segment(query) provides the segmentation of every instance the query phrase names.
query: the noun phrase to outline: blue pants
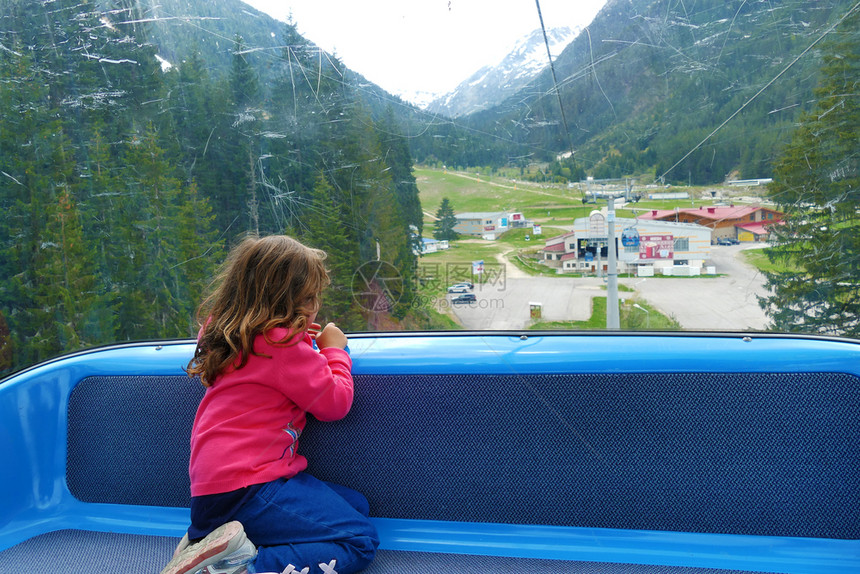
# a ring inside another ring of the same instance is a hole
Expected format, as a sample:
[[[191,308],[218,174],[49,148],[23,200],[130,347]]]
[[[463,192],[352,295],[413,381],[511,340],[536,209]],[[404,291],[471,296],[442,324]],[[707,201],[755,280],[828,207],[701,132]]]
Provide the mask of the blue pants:
[[[304,472],[288,480],[282,479],[266,484],[251,499],[241,506],[235,517],[243,524],[247,536],[258,547],[258,555],[248,572],[281,572],[291,563],[298,571],[310,566],[310,573],[330,572],[329,565],[334,561],[333,570],[340,574],[357,572],[367,567],[373,559],[379,542],[376,530],[368,518],[369,506],[365,496],[349,488],[321,481]]]

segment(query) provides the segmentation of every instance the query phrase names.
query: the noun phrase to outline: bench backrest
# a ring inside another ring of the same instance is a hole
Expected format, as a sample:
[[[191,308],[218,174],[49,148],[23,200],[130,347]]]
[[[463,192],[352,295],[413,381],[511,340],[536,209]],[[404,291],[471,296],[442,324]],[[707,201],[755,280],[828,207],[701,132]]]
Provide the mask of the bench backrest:
[[[439,520],[860,539],[860,379],[854,374],[829,368],[787,372],[766,364],[757,372],[715,371],[707,363],[703,372],[623,372],[623,364],[607,363],[604,371],[536,373],[513,368],[506,359],[493,358],[482,368],[471,365],[460,373],[436,372],[425,366],[404,372],[402,355],[399,366],[386,375],[376,363],[364,371],[356,360],[356,399],[346,419],[331,423],[310,422],[299,446],[317,477],[355,487],[369,498],[374,516]],[[72,389],[68,405],[67,483],[72,494],[82,501],[163,506],[188,505],[188,436],[203,387],[184,376],[98,376],[87,376]],[[474,363],[474,357],[462,356],[463,363]]]

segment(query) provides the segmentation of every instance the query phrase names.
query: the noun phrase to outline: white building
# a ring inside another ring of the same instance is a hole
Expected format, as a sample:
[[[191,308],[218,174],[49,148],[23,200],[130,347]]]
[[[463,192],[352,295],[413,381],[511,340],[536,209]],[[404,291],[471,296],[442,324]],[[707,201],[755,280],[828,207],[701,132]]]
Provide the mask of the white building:
[[[513,213],[501,212],[468,212],[456,214],[457,223],[454,227],[455,232],[465,235],[479,236],[485,239],[494,240],[503,233],[514,227],[523,227],[528,224],[521,213]]]
[[[616,219],[614,225],[618,273],[634,273],[645,276],[657,273],[668,275],[696,275],[709,271],[703,266],[710,255],[711,229],[697,224],[631,219]],[[544,264],[558,268],[562,272],[578,272],[582,273],[603,272],[608,271],[608,224],[605,212],[593,211],[589,217],[575,220],[573,231],[546,240],[542,255]]]
[[[422,255],[436,252],[441,250],[445,250],[449,248],[449,244],[448,240],[439,240],[432,238],[423,238],[422,236],[420,246],[420,251],[415,251],[415,255]]]

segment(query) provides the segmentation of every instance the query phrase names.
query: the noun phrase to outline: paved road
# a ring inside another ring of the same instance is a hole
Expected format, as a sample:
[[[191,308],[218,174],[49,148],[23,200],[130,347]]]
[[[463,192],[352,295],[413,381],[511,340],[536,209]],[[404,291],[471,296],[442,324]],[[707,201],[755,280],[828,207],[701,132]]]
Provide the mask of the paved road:
[[[756,296],[765,294],[762,275],[755,269],[743,263],[738,254],[742,249],[762,247],[762,244],[732,246],[713,246],[711,261],[720,277],[680,278],[622,278],[620,282],[633,288],[636,293],[620,292],[619,296],[623,298],[636,295],[666,315],[673,316],[685,330],[757,330],[766,328],[768,319],[758,304]],[[540,277],[526,276],[511,264],[506,264],[506,277],[491,285],[476,286],[475,291],[478,300],[476,304],[452,306],[455,314],[466,329],[485,330],[515,330],[524,328],[530,323],[529,304],[536,301],[542,304],[542,317],[544,321],[587,320],[591,313],[591,297],[605,295],[604,281],[598,278]]]
[[[684,329],[695,330],[761,330],[767,328],[768,318],[758,304],[757,296],[764,296],[767,292],[763,286],[764,278],[755,268],[744,263],[739,254],[743,249],[764,247],[760,245],[742,245],[735,246],[713,246],[711,260],[718,274],[725,276],[711,278],[703,277],[692,279],[653,278],[633,280],[636,289],[645,300],[665,314],[674,316]]]
[[[598,279],[585,279],[544,277],[512,278],[505,278],[504,284],[490,285],[476,285],[474,292],[478,302],[470,305],[453,305],[454,313],[466,329],[491,330],[523,329],[530,321],[530,302],[542,303],[542,319],[546,321],[561,320],[585,320],[591,315],[591,297],[605,292],[601,290],[602,281]]]

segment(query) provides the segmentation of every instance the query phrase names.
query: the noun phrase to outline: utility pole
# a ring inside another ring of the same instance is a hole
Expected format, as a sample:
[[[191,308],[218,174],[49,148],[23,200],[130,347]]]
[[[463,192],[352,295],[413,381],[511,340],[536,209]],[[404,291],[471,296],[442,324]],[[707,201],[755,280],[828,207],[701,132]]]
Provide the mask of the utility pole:
[[[617,260],[615,234],[615,195],[610,195],[608,201],[607,221],[608,245],[607,299],[606,315],[607,319],[607,329],[620,329],[620,320],[619,313]]]

